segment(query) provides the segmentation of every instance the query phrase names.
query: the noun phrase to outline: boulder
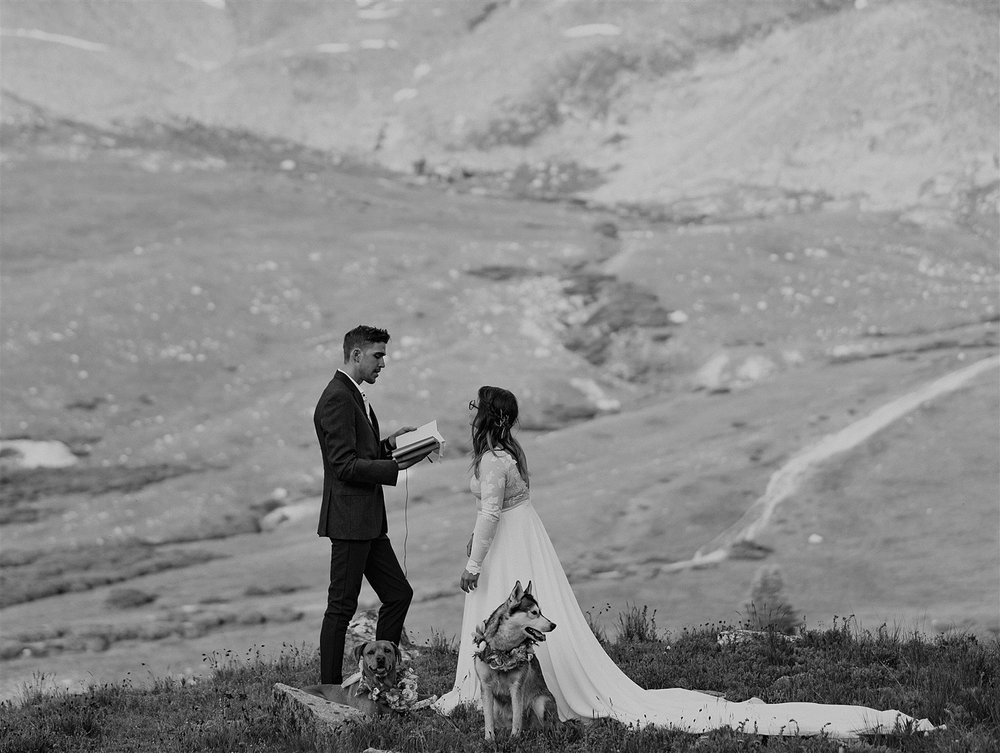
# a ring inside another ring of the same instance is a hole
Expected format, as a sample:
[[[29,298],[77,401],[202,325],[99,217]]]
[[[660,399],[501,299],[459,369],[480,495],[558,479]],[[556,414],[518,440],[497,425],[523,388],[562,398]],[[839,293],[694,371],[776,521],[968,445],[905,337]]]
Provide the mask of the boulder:
[[[312,740],[316,750],[338,750],[337,739],[345,726],[366,719],[362,712],[350,706],[332,702],[282,683],[275,683],[273,691],[275,702],[275,713],[283,724],[288,724],[298,731],[304,738]]]

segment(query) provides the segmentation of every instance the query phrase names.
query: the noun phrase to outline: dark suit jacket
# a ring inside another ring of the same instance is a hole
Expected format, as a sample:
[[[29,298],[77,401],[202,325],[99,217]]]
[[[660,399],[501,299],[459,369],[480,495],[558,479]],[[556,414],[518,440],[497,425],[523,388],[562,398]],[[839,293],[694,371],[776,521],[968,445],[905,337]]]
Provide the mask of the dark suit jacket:
[[[347,375],[338,371],[321,395],[314,413],[314,423],[323,457],[324,485],[318,530],[318,535],[332,538],[358,540],[373,539],[388,533],[382,484],[395,486],[399,468],[390,455],[391,449],[386,441],[381,441],[377,421],[373,412],[371,423],[365,416],[364,403],[359,390]]]

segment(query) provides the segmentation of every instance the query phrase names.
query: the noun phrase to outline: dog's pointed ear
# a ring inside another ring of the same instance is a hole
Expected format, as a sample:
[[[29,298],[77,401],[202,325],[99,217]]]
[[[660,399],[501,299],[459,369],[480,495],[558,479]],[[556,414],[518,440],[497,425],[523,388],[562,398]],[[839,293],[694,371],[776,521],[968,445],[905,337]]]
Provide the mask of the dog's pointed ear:
[[[365,648],[368,642],[364,642],[357,645],[353,650],[353,655],[356,660],[360,661]]]
[[[521,584],[519,580],[517,580],[513,589],[508,599],[508,603],[512,604],[518,602],[522,597],[524,592],[522,588]]]
[[[524,590],[524,594],[527,595],[531,595],[532,589],[532,581],[529,581],[527,586]]]

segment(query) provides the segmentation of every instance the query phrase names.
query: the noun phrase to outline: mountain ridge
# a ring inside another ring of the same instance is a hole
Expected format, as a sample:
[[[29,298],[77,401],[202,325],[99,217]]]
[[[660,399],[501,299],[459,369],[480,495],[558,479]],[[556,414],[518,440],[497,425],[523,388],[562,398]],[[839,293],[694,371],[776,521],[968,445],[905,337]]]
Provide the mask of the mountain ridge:
[[[989,22],[999,19],[994,4],[940,0],[753,2],[734,15],[725,3],[507,3],[421,2],[292,3],[279,16],[271,5],[251,2],[146,4],[6,1],[3,89],[54,114],[110,127],[142,127],[143,122],[182,120],[279,137],[410,173],[418,163],[432,170],[508,171],[541,163],[573,163],[600,174],[602,185],[580,191],[571,186],[546,187],[604,203],[662,204],[692,196],[732,196],[734,191],[808,191],[871,209],[929,209],[912,215],[919,221],[955,221],[967,213],[970,193],[987,193],[976,211],[995,206],[999,171],[995,133],[998,93],[997,41]],[[31,29],[106,46],[98,52],[22,36]]]

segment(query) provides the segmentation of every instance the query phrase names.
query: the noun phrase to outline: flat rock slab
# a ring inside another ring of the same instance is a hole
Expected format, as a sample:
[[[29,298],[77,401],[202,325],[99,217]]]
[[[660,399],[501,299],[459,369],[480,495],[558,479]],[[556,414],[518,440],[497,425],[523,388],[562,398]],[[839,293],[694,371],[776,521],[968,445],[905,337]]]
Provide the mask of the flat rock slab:
[[[276,713],[292,725],[305,737],[312,740],[317,750],[337,750],[339,733],[346,724],[365,720],[364,714],[353,707],[329,701],[296,688],[280,683],[276,683],[273,692],[276,704]]]

